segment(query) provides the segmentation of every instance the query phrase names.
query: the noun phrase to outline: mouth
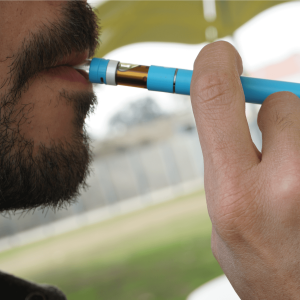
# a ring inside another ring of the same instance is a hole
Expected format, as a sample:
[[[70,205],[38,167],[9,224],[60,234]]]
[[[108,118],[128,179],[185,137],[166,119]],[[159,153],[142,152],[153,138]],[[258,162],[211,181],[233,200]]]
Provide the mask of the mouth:
[[[89,58],[89,54],[90,52],[88,49],[81,53],[76,52],[72,52],[68,57],[65,57],[60,60],[56,62],[54,66],[59,66],[64,65],[73,66],[81,64],[85,62],[85,60]]]
[[[71,82],[80,83],[87,85],[91,85],[92,84],[89,80],[88,73],[82,70],[79,71],[68,65],[62,65],[56,67],[50,68],[44,71],[42,71],[42,75],[45,75],[62,80]]]
[[[87,85],[91,84],[89,80],[89,74],[83,70],[77,70],[72,67],[84,63],[89,56],[89,50],[84,51],[86,52],[80,53],[73,52],[69,57],[65,57],[61,60],[55,63],[55,65],[42,71],[42,74],[57,78],[71,82],[75,82],[80,83]]]

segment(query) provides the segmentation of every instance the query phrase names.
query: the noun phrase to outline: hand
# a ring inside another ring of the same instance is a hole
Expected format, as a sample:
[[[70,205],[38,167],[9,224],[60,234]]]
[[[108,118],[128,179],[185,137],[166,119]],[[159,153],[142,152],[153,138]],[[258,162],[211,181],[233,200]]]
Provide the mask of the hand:
[[[205,187],[208,210],[212,223],[212,250],[214,255],[239,296],[243,299],[300,299],[300,99],[294,94],[287,92],[281,92],[270,95],[262,104],[258,117],[258,123],[263,139],[261,154],[252,142],[245,114],[245,99],[239,76],[242,74],[242,60],[235,48],[227,42],[215,42],[203,48],[195,61],[191,87],[191,99],[204,159],[205,176]]]

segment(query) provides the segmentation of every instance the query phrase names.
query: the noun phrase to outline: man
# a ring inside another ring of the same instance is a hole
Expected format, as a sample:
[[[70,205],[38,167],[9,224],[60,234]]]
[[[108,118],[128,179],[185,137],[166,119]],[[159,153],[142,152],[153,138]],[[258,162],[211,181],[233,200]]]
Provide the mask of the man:
[[[39,206],[57,208],[72,201],[81,187],[85,187],[85,182],[91,157],[87,136],[83,125],[85,117],[94,107],[96,100],[91,84],[80,74],[68,65],[76,65],[93,56],[98,43],[99,29],[97,17],[88,4],[84,1],[0,1],[0,199],[0,211],[33,209]],[[65,299],[63,294],[51,287],[47,288],[31,284],[8,275],[0,274],[0,298],[13,300]]]
[[[212,238],[213,253],[241,299],[298,299],[300,294],[299,286],[300,240],[299,230],[300,220],[300,190],[299,186],[300,172],[300,100],[294,94],[283,92],[271,95],[264,101],[257,121],[263,135],[263,148],[261,154],[256,148],[251,139],[245,115],[245,100],[239,76],[242,72],[242,60],[234,47],[224,42],[215,42],[203,48],[195,62],[191,88],[191,97],[205,164],[205,185],[208,208],[213,227]],[[95,15],[84,1],[70,2],[57,1],[19,2],[0,2],[0,62],[0,117],[0,210],[29,209],[41,206],[58,207],[71,200],[78,192],[78,188],[84,185],[90,159],[90,153],[84,128],[84,118],[96,102],[91,85],[68,68],[57,66],[77,64],[94,53],[99,32]],[[36,285],[3,273],[0,277],[1,299],[52,300],[65,299],[62,293],[52,287]]]

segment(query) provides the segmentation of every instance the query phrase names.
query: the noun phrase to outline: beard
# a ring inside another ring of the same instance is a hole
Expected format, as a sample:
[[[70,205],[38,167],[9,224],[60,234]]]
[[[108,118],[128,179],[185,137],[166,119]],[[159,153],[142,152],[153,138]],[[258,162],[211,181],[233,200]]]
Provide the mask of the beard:
[[[66,140],[53,141],[47,146],[41,143],[34,153],[34,140],[26,139],[22,131],[22,126],[29,118],[28,111],[24,107],[17,106],[22,95],[29,89],[29,80],[37,78],[39,73],[47,68],[54,67],[56,62],[75,51],[80,53],[90,48],[90,58],[99,44],[98,40],[99,32],[98,19],[88,4],[78,1],[65,2],[59,13],[60,18],[47,25],[43,24],[38,33],[30,33],[18,50],[16,55],[6,58],[11,60],[9,76],[0,86],[0,92],[3,87],[8,87],[8,91],[5,95],[0,94],[0,212],[11,210],[26,210],[49,207],[55,210],[74,202],[80,190],[87,187],[86,180],[89,174],[89,167],[92,159],[92,155],[89,145],[89,139],[84,126],[85,117],[92,112],[97,101],[94,92],[75,92],[69,93],[65,90],[59,93],[59,101],[63,101],[72,107],[74,113],[72,134]]]

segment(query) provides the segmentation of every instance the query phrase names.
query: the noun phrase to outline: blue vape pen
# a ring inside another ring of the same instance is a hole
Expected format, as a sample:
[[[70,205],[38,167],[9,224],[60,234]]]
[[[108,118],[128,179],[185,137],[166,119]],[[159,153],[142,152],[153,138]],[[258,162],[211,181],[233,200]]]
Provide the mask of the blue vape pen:
[[[91,60],[87,60],[85,64],[73,67],[76,69],[80,69],[89,72],[89,78],[90,82],[95,83],[111,85],[122,85],[143,88],[153,91],[157,91],[180,94],[186,95],[190,95],[190,87],[193,70],[189,70],[163,67],[157,66],[147,66],[122,63],[117,61],[98,58],[94,58]],[[271,94],[281,91],[289,91],[300,97],[300,84],[295,83],[262,79],[240,76],[245,96],[246,102],[251,103],[260,104]]]

